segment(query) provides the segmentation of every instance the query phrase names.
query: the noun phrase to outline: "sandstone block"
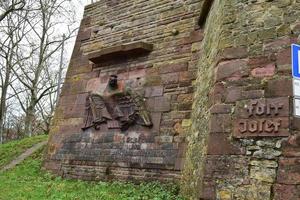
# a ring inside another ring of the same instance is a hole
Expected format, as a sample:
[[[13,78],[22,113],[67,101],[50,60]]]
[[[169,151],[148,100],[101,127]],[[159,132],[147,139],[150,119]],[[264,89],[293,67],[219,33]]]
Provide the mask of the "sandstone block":
[[[281,79],[269,80],[265,92],[266,97],[278,97],[282,96],[282,97],[286,96],[291,96],[293,95],[292,86],[292,81],[291,79],[283,78],[285,79]]]
[[[209,129],[211,133],[227,133],[231,131],[231,116],[228,114],[215,114],[211,115],[210,123],[209,125]]]
[[[161,77],[163,85],[175,84],[178,83],[179,79],[179,73],[169,73],[165,74],[162,74]]]
[[[275,66],[274,64],[270,64],[266,66],[261,68],[256,68],[251,71],[251,75],[254,77],[260,77],[258,78],[273,76],[275,73]]]
[[[226,104],[217,104],[213,106],[210,109],[210,113],[213,114],[228,114],[232,112],[232,105]]]
[[[163,92],[164,90],[162,86],[155,86],[153,87],[147,87],[145,90],[145,97],[158,97],[163,95]]]
[[[242,99],[242,94],[243,88],[239,87],[231,87],[227,88],[225,100],[226,103],[233,103],[237,101]]]
[[[162,74],[176,72],[186,71],[188,67],[188,63],[184,62],[182,63],[171,63],[164,65],[159,66],[159,72]]]
[[[296,187],[298,186],[293,185],[275,184],[273,190],[274,196],[274,200],[295,200],[299,199],[300,195],[299,188]]]
[[[245,153],[245,150],[237,145],[232,143],[234,142],[229,139],[228,135],[217,133],[212,133],[209,135],[208,144],[208,148],[207,153],[210,155],[240,155]]]
[[[237,80],[243,77],[243,76],[247,76],[249,74],[249,70],[247,64],[248,61],[245,59],[239,59],[237,60],[225,61],[218,64],[215,74],[215,81],[220,81],[225,79],[230,80]]]
[[[247,49],[244,47],[238,47],[234,48],[232,47],[230,48],[225,48],[221,55],[221,59],[234,59],[245,58],[247,55]]]
[[[168,97],[153,97],[155,98],[150,98],[146,101],[147,107],[150,111],[157,112],[165,112],[170,110],[171,108],[170,102],[170,98]]]
[[[299,166],[300,158],[280,158],[279,161],[279,167],[278,171],[277,182],[281,184],[288,184],[293,185],[300,184],[300,170]]]

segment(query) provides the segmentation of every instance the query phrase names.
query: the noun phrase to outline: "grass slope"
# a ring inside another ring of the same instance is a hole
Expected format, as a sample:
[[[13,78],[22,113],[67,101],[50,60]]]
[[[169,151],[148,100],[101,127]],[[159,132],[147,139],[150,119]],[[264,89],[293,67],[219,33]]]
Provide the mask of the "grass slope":
[[[29,148],[33,146],[33,145],[42,141],[46,141],[48,137],[47,135],[42,135],[38,136],[27,138],[20,140],[15,141],[0,145],[0,169],[4,166],[8,164],[18,156],[28,149]]]
[[[0,200],[182,200],[182,198],[177,196],[178,188],[173,185],[167,185],[156,183],[151,183],[136,185],[129,183],[122,183],[88,182],[72,180],[64,180],[60,178],[56,178],[45,172],[40,170],[43,151],[43,149],[41,149],[26,160],[21,164],[12,170],[0,174]]]

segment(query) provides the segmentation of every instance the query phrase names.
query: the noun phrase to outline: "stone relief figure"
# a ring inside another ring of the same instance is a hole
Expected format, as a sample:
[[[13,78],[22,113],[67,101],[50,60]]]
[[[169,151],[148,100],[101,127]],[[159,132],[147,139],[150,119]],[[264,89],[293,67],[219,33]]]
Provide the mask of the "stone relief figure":
[[[85,122],[85,126],[81,129],[84,130],[93,127],[97,130],[99,130],[102,123],[106,123],[109,130],[110,129],[120,129],[123,131],[127,130],[131,125],[136,124],[143,125],[141,126],[151,127],[152,123],[150,115],[145,106],[143,97],[128,87],[126,87],[124,83],[119,83],[117,75],[111,75],[105,90],[104,90],[103,94],[94,93],[90,93],[87,98],[86,104],[87,114]]]

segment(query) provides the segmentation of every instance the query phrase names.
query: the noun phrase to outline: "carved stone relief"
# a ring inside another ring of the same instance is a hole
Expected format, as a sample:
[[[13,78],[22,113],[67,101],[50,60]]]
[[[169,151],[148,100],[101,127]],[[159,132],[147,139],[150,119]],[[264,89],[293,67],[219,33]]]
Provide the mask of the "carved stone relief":
[[[118,77],[115,75],[111,75],[106,88],[102,94],[96,93],[90,93],[87,98],[86,103],[86,113],[85,126],[81,129],[84,130],[93,127],[97,130],[99,130],[101,124],[106,123],[108,129],[120,129],[123,131],[127,130],[130,126],[136,124],[148,127],[152,127],[152,121],[150,115],[145,106],[144,99],[141,95],[134,91],[123,83],[118,81]]]

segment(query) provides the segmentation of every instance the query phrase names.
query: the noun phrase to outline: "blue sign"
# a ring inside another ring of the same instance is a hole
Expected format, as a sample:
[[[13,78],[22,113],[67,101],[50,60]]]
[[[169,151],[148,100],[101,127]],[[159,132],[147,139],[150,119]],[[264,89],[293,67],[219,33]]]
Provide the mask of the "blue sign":
[[[293,78],[295,78],[300,79],[300,45],[292,44],[292,72]]]

